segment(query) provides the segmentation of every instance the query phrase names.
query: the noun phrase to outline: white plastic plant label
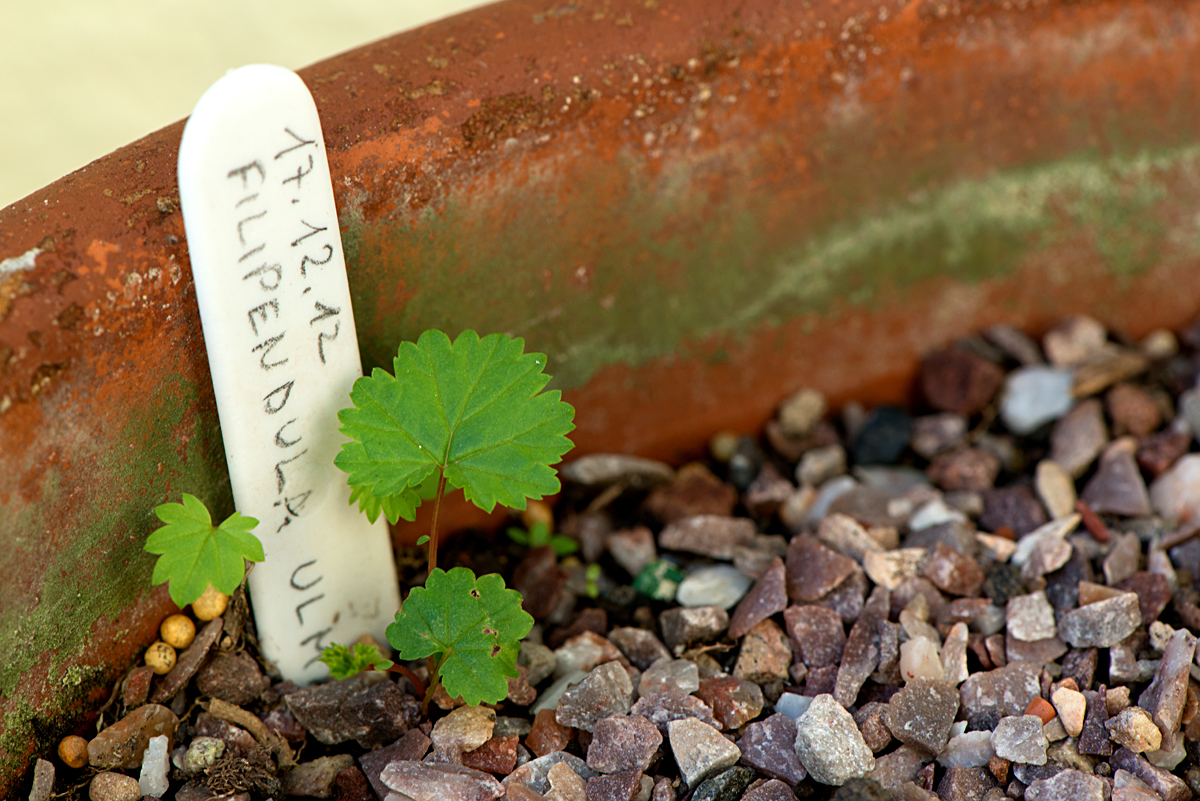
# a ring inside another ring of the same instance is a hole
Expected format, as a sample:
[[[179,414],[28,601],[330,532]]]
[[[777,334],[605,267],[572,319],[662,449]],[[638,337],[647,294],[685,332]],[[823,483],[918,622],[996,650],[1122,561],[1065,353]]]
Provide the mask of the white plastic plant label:
[[[350,643],[366,632],[381,641],[400,602],[386,521],[371,524],[349,501],[349,486],[333,461],[344,439],[338,431],[337,411],[349,405],[349,391],[362,370],[325,147],[313,98],[297,74],[277,66],[252,65],[229,72],[202,96],[184,130],[178,161],[179,188],[191,262],[236,509],[261,521],[253,533],[263,542],[266,559],[251,572],[249,585],[261,649],[286,678],[303,684],[329,675],[318,654],[330,642]]]

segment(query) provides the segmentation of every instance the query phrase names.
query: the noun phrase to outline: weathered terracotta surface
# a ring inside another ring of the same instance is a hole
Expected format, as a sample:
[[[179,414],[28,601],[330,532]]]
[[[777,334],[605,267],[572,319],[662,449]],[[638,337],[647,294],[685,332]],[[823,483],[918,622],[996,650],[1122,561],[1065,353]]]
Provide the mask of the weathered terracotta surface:
[[[1191,320],[1200,308],[1200,8],[1197,2],[783,2],[779,0],[621,0],[555,6],[512,0],[361,48],[301,72],[317,99],[329,147],[366,367],[386,362],[398,341],[431,326],[517,333],[550,356],[550,369],[577,409],[576,454],[617,448],[678,461],[718,428],[754,429],[785,393],[808,383],[835,400],[902,401],[920,352],[1001,319],[1038,331],[1063,315],[1085,310],[1133,335]],[[75,724],[137,655],[170,605],[164,592],[148,590],[152,559],[141,551],[156,504],[191,491],[226,513],[230,499],[177,201],[174,166],[181,125],[177,123],[119,151],[0,212],[0,778],[0,794],[10,796],[34,755]]]

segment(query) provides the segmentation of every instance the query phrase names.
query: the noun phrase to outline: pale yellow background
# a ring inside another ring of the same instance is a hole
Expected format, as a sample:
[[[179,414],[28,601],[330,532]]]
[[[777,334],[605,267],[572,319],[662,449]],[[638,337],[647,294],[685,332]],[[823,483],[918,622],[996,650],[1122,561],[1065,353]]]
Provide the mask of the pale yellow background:
[[[202,92],[228,69],[250,63],[273,63],[295,69],[354,47],[487,2],[473,0],[190,0],[0,0],[0,131],[0,208],[112,151],[187,115]]]

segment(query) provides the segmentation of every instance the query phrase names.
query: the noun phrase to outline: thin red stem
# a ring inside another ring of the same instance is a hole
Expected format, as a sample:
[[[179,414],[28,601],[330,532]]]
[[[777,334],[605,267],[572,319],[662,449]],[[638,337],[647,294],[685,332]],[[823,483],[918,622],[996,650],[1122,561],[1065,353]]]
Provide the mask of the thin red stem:
[[[405,666],[398,664],[393,664],[388,670],[401,674],[411,682],[417,695],[423,698],[426,693],[426,687],[419,677],[410,669]]]

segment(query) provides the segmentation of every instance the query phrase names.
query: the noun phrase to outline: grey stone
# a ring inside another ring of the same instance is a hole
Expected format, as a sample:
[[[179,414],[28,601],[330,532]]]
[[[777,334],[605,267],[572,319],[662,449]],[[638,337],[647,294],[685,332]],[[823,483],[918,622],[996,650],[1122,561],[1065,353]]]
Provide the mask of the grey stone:
[[[143,755],[138,783],[143,796],[161,798],[169,788],[168,773],[170,767],[168,737],[164,735],[159,735],[151,738]]]
[[[586,631],[569,639],[554,651],[555,661],[554,677],[559,678],[580,671],[587,672],[603,663],[621,659],[622,655],[619,649],[607,639],[592,631]]]
[[[92,767],[134,769],[141,768],[143,753],[148,746],[151,738],[164,734],[172,742],[179,720],[171,710],[158,704],[147,704],[132,711],[120,720],[103,730],[88,742],[89,763]]]
[[[1096,399],[1083,400],[1057,423],[1051,433],[1051,459],[1073,477],[1077,478],[1084,473],[1108,442],[1108,433],[1101,402]]]
[[[948,412],[944,412],[915,418],[913,422],[913,434],[909,446],[924,459],[929,459],[960,444],[965,438],[967,431],[967,419],[965,415]]]
[[[1179,629],[1172,634],[1163,653],[1162,658],[1151,683],[1138,698],[1138,705],[1149,713],[1162,734],[1162,748],[1168,750],[1174,746],[1186,698],[1191,664],[1197,647],[1197,638],[1185,629]]]
[[[1141,548],[1140,539],[1134,531],[1125,533],[1115,533],[1109,553],[1105,558],[1103,564],[1103,569],[1106,584],[1111,587],[1119,584],[1135,574],[1140,566]]]
[[[786,572],[782,559],[776,557],[764,573],[740,602],[730,620],[728,631],[730,638],[738,639],[760,622],[777,613],[784,611],[787,607]]]
[[[741,647],[733,672],[734,677],[763,685],[775,681],[786,682],[789,678],[789,669],[793,662],[793,652],[789,639],[775,621],[769,618],[761,621],[742,637]]]
[[[635,768],[616,772],[612,774],[595,776],[587,781],[585,793],[586,801],[633,801],[642,788],[642,771]]]
[[[655,634],[645,629],[630,627],[620,627],[610,631],[607,638],[621,650],[633,665],[644,671],[657,660],[664,657],[670,657],[671,653]]]
[[[430,735],[435,752],[434,760],[459,763],[464,752],[478,749],[493,736],[496,715],[495,711],[483,706],[464,706],[455,709],[435,723]]]
[[[35,761],[34,776],[28,801],[50,801],[54,791],[55,775],[55,768],[53,763],[40,758]]]
[[[239,706],[247,705],[257,699],[262,692],[270,686],[270,680],[264,675],[256,660],[248,653],[243,651],[238,653],[217,652],[196,674],[195,679],[196,687],[202,694],[212,696]]]
[[[665,657],[657,661],[643,672],[638,687],[638,692],[641,696],[662,693],[675,693],[686,695],[694,692],[700,685],[699,671],[695,663],[688,660]]]
[[[823,667],[840,663],[846,644],[845,628],[840,615],[835,611],[822,606],[789,606],[784,612],[784,617],[790,639],[797,649],[800,660],[809,668]]]
[[[1130,706],[1121,710],[1104,724],[1114,741],[1135,753],[1158,750],[1162,743],[1162,735],[1154,721],[1146,711],[1136,706]]]
[[[753,521],[746,518],[739,518],[716,515],[693,515],[668,524],[659,534],[658,543],[660,547],[697,554],[727,561],[731,560],[735,546],[747,546],[753,544],[756,530]]]
[[[502,716],[498,716],[495,721],[493,729],[493,737],[501,737],[513,734],[523,737],[531,731],[532,725],[530,719]]]
[[[794,721],[807,710],[812,701],[812,696],[807,696],[789,692],[785,692],[779,697],[775,703],[775,707],[776,711],[785,715]]]
[[[137,780],[130,776],[104,770],[93,777],[89,785],[89,798],[93,801],[140,801],[142,794]]]
[[[983,671],[970,675],[960,687],[962,714],[969,719],[987,710],[995,710],[1001,715],[1021,715],[1032,699],[1041,693],[1038,678],[1041,666],[1023,662],[1017,662],[989,671]]]
[[[1006,354],[1023,365],[1031,365],[1038,364],[1043,362],[1041,350],[1037,343],[1022,331],[1010,325],[1004,324],[998,324],[985,329],[982,333],[986,340],[1000,349]]]
[[[1167,771],[1152,765],[1145,758],[1122,747],[1114,752],[1110,761],[1113,767],[1127,771],[1149,786],[1165,801],[1187,801],[1192,798],[1192,791],[1183,780]]]
[[[704,701],[692,695],[682,695],[675,693],[660,693],[639,698],[632,708],[632,714],[639,715],[647,719],[657,727],[660,732],[667,733],[670,722],[691,717],[715,728],[719,725],[712,710]]]
[[[837,702],[844,707],[854,705],[859,691],[866,680],[881,664],[880,634],[889,612],[890,596],[887,588],[877,586],[864,606],[848,637],[837,675],[834,693]]]
[[[613,559],[633,577],[637,576],[644,567],[658,558],[654,537],[650,530],[642,525],[633,529],[618,531],[608,535],[606,542],[607,548]]]
[[[1108,513],[1132,517],[1148,516],[1152,513],[1148,491],[1132,451],[1119,446],[1123,443],[1119,440],[1101,457],[1098,469],[1083,490],[1081,497],[1097,513]]]
[[[1097,647],[1110,647],[1120,642],[1137,630],[1141,623],[1141,613],[1137,595],[1133,593],[1123,593],[1115,597],[1093,603],[1067,612],[1060,620],[1058,628],[1060,638],[1075,648]]]
[[[795,748],[800,761],[815,781],[831,785],[840,785],[850,778],[866,775],[875,767],[875,758],[850,714],[828,693],[816,697],[805,713],[796,721],[797,733]]]
[[[737,801],[742,798],[744,792],[755,779],[755,771],[741,767],[733,767],[703,781],[692,796],[690,801]]]
[[[795,472],[796,481],[803,487],[819,487],[832,479],[845,473],[847,464],[847,453],[840,443],[827,446],[811,449],[802,455]]]
[[[296,765],[282,775],[281,783],[284,795],[326,799],[333,796],[335,779],[338,772],[354,764],[354,757],[348,754],[321,757],[314,760]]]
[[[712,606],[728,609],[734,607],[745,595],[751,585],[751,579],[732,565],[708,565],[692,569],[677,588],[676,601],[686,607],[705,607]]]
[[[920,748],[905,744],[887,754],[876,757],[875,766],[867,775],[884,788],[893,788],[913,780],[930,761],[930,755]]]
[[[668,736],[672,751],[683,778],[688,787],[696,787],[705,777],[734,766],[740,757],[740,750],[711,726],[693,718],[678,719],[668,724]]]
[[[1046,764],[1046,751],[1049,744],[1044,736],[1042,719],[1036,715],[1006,716],[999,721],[991,736],[991,744],[997,756],[1015,762],[1042,765]]]
[[[562,725],[591,731],[598,720],[611,715],[628,713],[632,705],[633,687],[629,675],[618,662],[608,662],[593,669],[583,681],[564,692],[557,705],[556,719]]]
[[[946,767],[960,766],[965,767],[985,767],[996,754],[991,744],[991,731],[972,731],[962,733],[950,738],[945,748],[938,757],[938,762]]]
[[[1072,394],[1073,375],[1070,370],[1040,366],[1020,367],[1009,373],[1002,391],[1000,403],[1000,415],[1008,430],[1018,435],[1029,435],[1042,426],[1063,416],[1071,409],[1074,401]]]
[[[680,654],[688,647],[696,643],[715,639],[727,630],[729,619],[728,613],[720,606],[690,607],[676,607],[663,612],[659,618],[659,624],[666,646],[676,654]]]
[[[317,740],[328,745],[354,740],[365,749],[393,742],[418,722],[421,716],[419,700],[400,691],[396,684],[376,674],[361,673],[349,679],[306,688],[287,695],[285,701],[294,716]]]
[[[587,765],[598,773],[612,773],[635,768],[640,772],[646,770],[663,739],[657,728],[646,718],[639,715],[619,715],[601,719],[594,725],[592,741],[587,750]]]
[[[888,706],[887,727],[895,737],[903,742],[920,747],[933,754],[939,754],[946,745],[951,727],[959,707],[960,699],[958,690],[947,682],[918,678],[910,681],[891,697]]]
[[[503,787],[510,788],[517,783],[539,794],[545,794],[551,789],[550,772],[555,765],[564,763],[583,779],[587,780],[597,775],[583,760],[571,754],[561,751],[557,751],[529,761],[516,767],[513,772],[503,779]],[[510,795],[513,789],[509,789]]]
[[[937,797],[946,801],[973,801],[983,798],[988,791],[996,787],[996,781],[986,768],[956,767],[950,767],[947,771],[938,785]]]
[[[621,454],[592,454],[572,460],[559,468],[559,473],[565,481],[589,487],[601,487],[623,482],[637,488],[647,488],[671,481],[675,476],[675,471],[667,464],[648,459]]]
[[[1178,459],[1172,467],[1155,479],[1149,490],[1152,505],[1156,514],[1169,521],[1183,521],[1196,519],[1200,512],[1200,454],[1186,454]],[[1200,430],[1195,435],[1200,439]]]
[[[419,729],[411,729],[395,742],[382,748],[365,753],[358,759],[364,774],[379,798],[385,797],[388,791],[381,781],[382,770],[393,761],[419,761],[425,754],[431,744],[431,740]]]
[[[811,535],[803,534],[792,539],[789,543],[785,565],[787,577],[787,592],[790,599],[803,603],[810,603],[820,599],[839,585],[858,569],[855,561],[832,550]]]
[[[543,644],[531,642],[527,640],[521,642],[518,657],[518,664],[526,668],[529,673],[527,680],[529,684],[535,686],[551,676],[555,672],[557,661],[554,652]]]
[[[748,724],[737,744],[742,753],[741,761],[768,776],[795,785],[808,775],[795,752],[796,727],[793,719],[782,713],[777,712],[764,720]]]
[[[752,785],[742,797],[742,801],[796,801],[795,795],[787,784],[777,779],[769,779],[756,785]]]
[[[1056,636],[1057,630],[1053,609],[1047,600],[1044,590],[1029,594],[1009,598],[1007,606],[1007,627],[1009,634],[1020,641],[1031,642]],[[1066,546],[1069,552],[1070,546]]]
[[[416,801],[489,801],[504,794],[504,787],[493,777],[486,773],[454,764],[426,762],[395,761],[382,770],[381,779],[386,787]]]

